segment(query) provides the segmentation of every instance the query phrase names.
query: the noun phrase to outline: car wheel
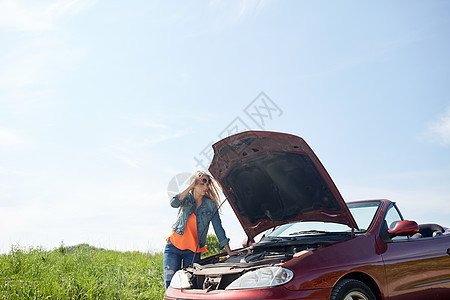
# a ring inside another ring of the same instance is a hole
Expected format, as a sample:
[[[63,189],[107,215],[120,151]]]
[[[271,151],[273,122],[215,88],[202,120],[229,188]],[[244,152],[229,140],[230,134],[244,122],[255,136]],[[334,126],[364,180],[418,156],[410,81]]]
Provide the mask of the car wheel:
[[[329,300],[377,300],[370,288],[366,285],[360,281],[352,279],[346,279],[339,281],[333,289]]]

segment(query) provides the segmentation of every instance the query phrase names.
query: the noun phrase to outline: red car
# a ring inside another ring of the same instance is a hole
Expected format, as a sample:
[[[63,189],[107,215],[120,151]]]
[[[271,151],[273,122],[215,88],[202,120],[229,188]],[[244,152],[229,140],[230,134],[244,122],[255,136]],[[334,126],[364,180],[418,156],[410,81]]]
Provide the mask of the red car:
[[[243,255],[229,257],[224,254],[209,257],[180,270],[175,275],[163,299],[396,299],[450,299],[450,230],[437,224],[418,225],[415,221],[405,221],[395,203],[388,200],[371,200],[352,202],[346,204],[327,172],[305,141],[299,137],[282,133],[250,131],[230,136],[214,144],[214,158],[209,169],[212,175],[219,181],[228,200],[248,237],[248,247],[242,248]],[[261,240],[253,245],[254,238],[263,234]]]

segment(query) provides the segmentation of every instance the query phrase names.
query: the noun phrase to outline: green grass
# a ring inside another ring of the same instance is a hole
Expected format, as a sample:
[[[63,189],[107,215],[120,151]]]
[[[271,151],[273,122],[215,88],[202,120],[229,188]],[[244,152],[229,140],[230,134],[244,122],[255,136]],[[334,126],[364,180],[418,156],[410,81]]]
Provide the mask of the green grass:
[[[40,248],[23,249],[19,247],[13,247],[9,253],[0,255],[0,299],[163,299],[164,289],[162,259],[162,254],[152,254],[137,252],[121,252],[95,248],[86,244],[68,247],[62,246],[49,252]]]

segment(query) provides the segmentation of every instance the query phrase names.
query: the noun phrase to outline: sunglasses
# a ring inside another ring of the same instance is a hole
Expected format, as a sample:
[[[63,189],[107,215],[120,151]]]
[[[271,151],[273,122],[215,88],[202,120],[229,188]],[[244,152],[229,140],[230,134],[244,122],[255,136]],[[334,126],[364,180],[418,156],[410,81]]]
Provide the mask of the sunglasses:
[[[211,179],[201,178],[201,182],[211,184]]]

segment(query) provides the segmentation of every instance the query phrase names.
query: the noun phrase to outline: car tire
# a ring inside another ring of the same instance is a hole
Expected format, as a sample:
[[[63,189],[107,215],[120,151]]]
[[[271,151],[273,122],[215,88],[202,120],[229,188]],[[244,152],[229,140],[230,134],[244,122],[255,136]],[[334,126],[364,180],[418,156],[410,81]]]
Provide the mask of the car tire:
[[[361,281],[352,279],[344,279],[339,281],[333,289],[329,300],[376,300],[375,296],[369,287]]]

